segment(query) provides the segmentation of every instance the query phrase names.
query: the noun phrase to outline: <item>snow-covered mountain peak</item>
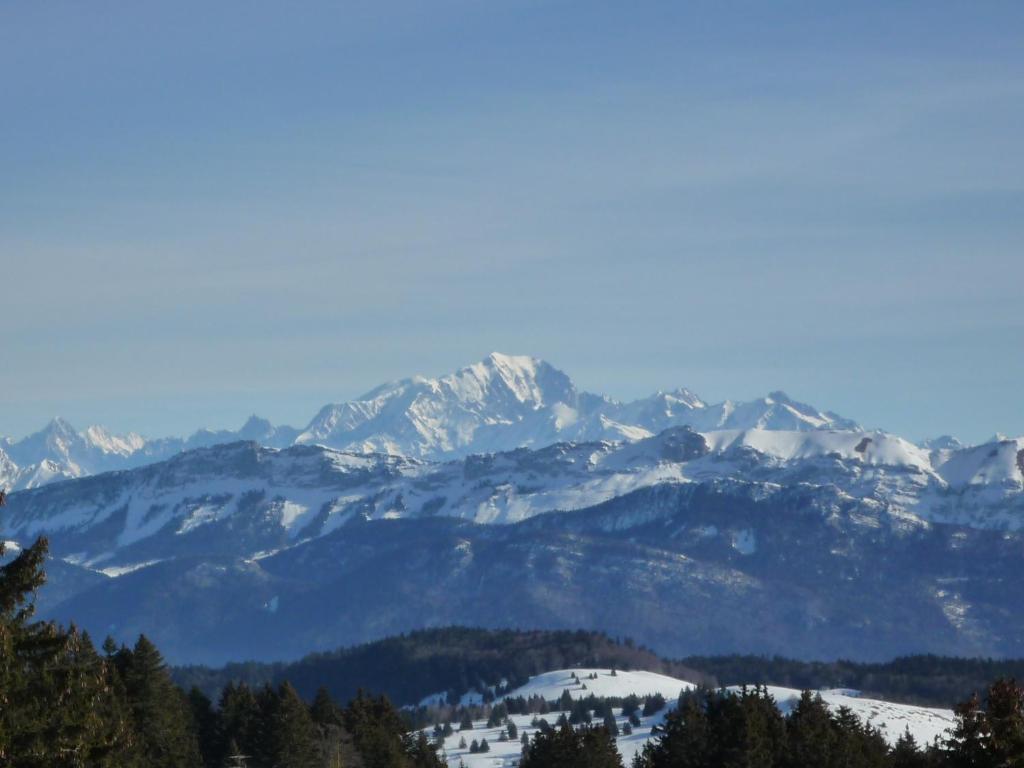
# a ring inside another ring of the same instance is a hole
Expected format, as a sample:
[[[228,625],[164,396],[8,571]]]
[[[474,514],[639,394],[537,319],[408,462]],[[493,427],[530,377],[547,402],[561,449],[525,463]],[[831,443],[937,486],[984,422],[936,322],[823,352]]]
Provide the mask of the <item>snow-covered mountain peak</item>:
[[[492,353],[482,361],[462,369],[439,380],[440,387],[453,393],[461,402],[469,404],[492,404],[495,398],[505,399],[509,395],[520,403],[535,409],[558,402],[575,401],[575,389],[568,377],[549,364],[536,358]]]
[[[1014,489],[1024,488],[1024,437],[1014,439],[1002,438],[981,445],[950,452],[942,452],[935,457],[939,474],[952,486],[993,486]]]
[[[880,431],[869,432],[850,430],[776,430],[756,428],[745,430],[724,430],[705,433],[704,437],[711,450],[721,452],[739,448],[752,449],[765,456],[784,462],[830,457],[872,466],[903,468],[926,474],[933,474],[930,458],[927,451],[899,437]]]
[[[145,438],[133,432],[122,435],[117,435],[110,432],[102,426],[93,425],[86,428],[82,435],[88,443],[104,452],[124,456],[129,456],[143,448],[146,443]]]
[[[951,450],[958,450],[966,447],[960,440],[953,436],[947,434],[932,438],[928,438],[921,441],[919,445],[923,448],[934,451]]]
[[[651,396],[627,402],[579,390],[569,376],[542,358],[493,352],[478,362],[436,378],[416,376],[380,385],[356,400],[325,405],[303,430],[275,426],[265,419],[253,416],[238,430],[199,430],[190,437],[146,440],[135,434],[117,435],[97,426],[78,433],[65,420],[55,420],[44,430],[21,440],[0,443],[23,477],[72,477],[156,462],[181,451],[239,440],[253,440],[267,447],[282,448],[293,444],[322,446],[364,453],[380,453],[434,460],[446,460],[481,453],[509,451],[521,447],[537,448],[560,442],[638,441],[675,427],[687,426],[698,432],[759,430],[796,432],[861,429],[855,422],[795,400],[779,390],[752,401],[726,401],[712,405],[687,388],[661,390]],[[45,460],[52,463],[42,473],[36,471]]]

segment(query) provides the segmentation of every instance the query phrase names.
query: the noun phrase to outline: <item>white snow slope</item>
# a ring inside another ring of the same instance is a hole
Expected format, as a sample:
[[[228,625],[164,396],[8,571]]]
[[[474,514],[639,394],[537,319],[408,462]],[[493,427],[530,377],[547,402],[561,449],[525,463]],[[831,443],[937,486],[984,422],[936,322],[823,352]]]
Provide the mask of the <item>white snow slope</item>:
[[[680,692],[694,688],[690,682],[650,672],[636,671],[618,671],[614,677],[607,668],[559,670],[532,677],[527,684],[507,694],[508,697],[540,695],[549,700],[557,700],[566,688],[575,698],[583,698],[592,693],[600,697],[624,697],[634,693],[641,697],[658,693],[664,696],[668,704],[661,712],[641,719],[641,724],[631,735],[620,734],[625,721],[619,710],[615,711],[620,733],[616,741],[625,765],[629,766],[633,757],[651,737],[651,728],[661,723],[675,705]],[[852,691],[824,690],[819,693],[830,708],[847,707],[861,718],[878,728],[889,742],[894,743],[907,727],[920,744],[930,744],[954,724],[952,710],[927,708],[862,698]],[[450,768],[495,768],[518,765],[521,752],[520,741],[499,741],[503,728],[488,728],[485,720],[475,721],[473,731],[457,732],[445,739],[443,754]],[[800,690],[769,686],[769,692],[775,699],[783,713],[788,713],[800,697]],[[512,715],[520,736],[525,732],[532,738],[537,729],[532,723],[534,715]],[[468,746],[472,741],[486,739],[491,749],[486,753],[470,754]],[[554,711],[542,716],[553,725],[561,713]],[[595,681],[586,678],[593,673],[598,675]],[[464,738],[467,748],[458,746]]]

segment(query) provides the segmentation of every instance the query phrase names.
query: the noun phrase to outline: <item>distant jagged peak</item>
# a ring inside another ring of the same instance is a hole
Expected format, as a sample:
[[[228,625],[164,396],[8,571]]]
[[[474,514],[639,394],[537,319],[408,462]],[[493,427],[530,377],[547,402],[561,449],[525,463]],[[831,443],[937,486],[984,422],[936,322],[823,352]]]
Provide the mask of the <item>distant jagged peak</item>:
[[[145,438],[134,432],[130,432],[123,434],[116,434],[99,425],[91,425],[84,430],[82,434],[87,442],[105,452],[127,456],[143,448],[146,443]]]
[[[919,442],[920,447],[930,450],[959,450],[966,447],[959,439],[951,435],[945,434],[937,437],[927,438]]]
[[[273,425],[269,420],[252,413],[238,432],[243,433],[261,431],[266,432],[274,429]]]
[[[568,375],[540,357],[493,352],[478,361],[438,377],[415,376],[379,385],[358,399],[324,405],[303,430],[274,424],[254,414],[237,430],[200,429],[185,439],[174,437],[147,440],[134,433],[118,435],[98,426],[79,433],[64,419],[54,419],[47,428],[24,440],[0,442],[14,463],[22,468],[48,460],[63,463],[70,472],[87,474],[137,466],[167,458],[183,450],[244,439],[275,448],[296,444],[321,444],[335,449],[396,454],[424,459],[451,459],[474,453],[499,452],[525,446],[536,448],[564,441],[614,441],[643,439],[672,427],[687,426],[698,431],[762,429],[769,430],[860,430],[856,422],[801,402],[778,390],[753,400],[709,403],[686,387],[661,390],[647,397],[625,402],[604,395],[581,392]]]
[[[672,403],[679,404],[692,409],[704,408],[709,405],[698,395],[686,387],[679,387],[671,390],[658,390],[654,395],[643,399],[648,401],[653,400]]]
[[[77,434],[75,429],[68,420],[59,415],[53,417],[41,431],[47,433],[73,434]]]

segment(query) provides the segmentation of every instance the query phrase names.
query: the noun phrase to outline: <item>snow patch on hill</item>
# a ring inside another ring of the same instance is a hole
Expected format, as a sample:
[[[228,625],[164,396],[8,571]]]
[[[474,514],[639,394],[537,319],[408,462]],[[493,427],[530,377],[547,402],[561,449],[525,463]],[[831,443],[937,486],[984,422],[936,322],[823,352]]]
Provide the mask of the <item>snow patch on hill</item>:
[[[613,674],[608,668],[581,668],[557,670],[532,677],[527,683],[500,698],[507,698],[540,696],[549,701],[557,699],[567,690],[576,699],[585,698],[590,695],[601,697],[623,697],[633,694],[643,696],[659,694],[668,699],[677,699],[681,692],[695,687],[693,683],[657,673],[644,671],[617,671]],[[591,675],[597,675],[596,679],[589,679]]]
[[[637,671],[618,671],[613,676],[608,669],[590,669],[555,670],[532,677],[529,682],[506,695],[510,697],[541,696],[549,701],[557,701],[566,689],[576,700],[592,694],[599,697],[624,697],[634,694],[640,697],[657,694],[664,696],[668,704],[662,711],[641,719],[641,724],[629,735],[620,733],[627,720],[618,708],[614,712],[620,732],[615,742],[626,766],[652,737],[651,728],[664,722],[666,715],[675,708],[680,692],[695,688],[694,683],[651,672]],[[943,737],[955,721],[952,710],[921,707],[863,698],[854,690],[823,690],[818,693],[833,712],[844,706],[878,729],[890,744],[894,743],[908,729],[920,745],[927,745]],[[521,753],[520,740],[500,741],[504,727],[488,728],[485,720],[475,721],[473,730],[457,732],[445,739],[442,754],[450,768],[489,768],[518,765]],[[784,714],[788,714],[800,699],[801,691],[769,685],[768,691]],[[521,737],[524,732],[532,739],[537,731],[533,715],[511,715]],[[468,747],[472,741],[486,739],[490,748],[486,753],[471,753]],[[561,712],[555,710],[543,716],[553,726]],[[426,737],[431,738],[431,730],[425,730]],[[596,674],[598,679],[588,679],[591,674]],[[463,739],[467,746],[459,747]]]

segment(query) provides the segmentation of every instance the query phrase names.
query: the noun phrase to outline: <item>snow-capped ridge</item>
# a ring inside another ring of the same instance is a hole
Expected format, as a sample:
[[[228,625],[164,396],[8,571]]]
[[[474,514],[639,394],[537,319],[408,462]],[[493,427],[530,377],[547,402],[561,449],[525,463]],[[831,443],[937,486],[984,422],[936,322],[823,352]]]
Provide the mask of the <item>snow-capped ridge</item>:
[[[855,422],[798,402],[781,392],[747,403],[726,402],[711,406],[687,388],[677,388],[628,402],[580,391],[566,374],[539,358],[494,353],[481,361],[436,379],[420,377],[373,390],[360,400],[324,407],[297,439],[299,443],[317,443],[337,448],[378,449],[426,458],[454,458],[474,453],[508,450],[520,446],[541,446],[559,441],[632,440],[644,439],[669,427],[687,425],[699,430],[753,428],[806,430],[830,428],[857,428]]]

